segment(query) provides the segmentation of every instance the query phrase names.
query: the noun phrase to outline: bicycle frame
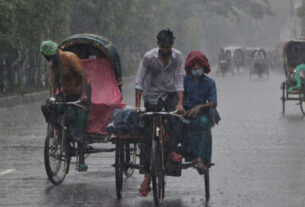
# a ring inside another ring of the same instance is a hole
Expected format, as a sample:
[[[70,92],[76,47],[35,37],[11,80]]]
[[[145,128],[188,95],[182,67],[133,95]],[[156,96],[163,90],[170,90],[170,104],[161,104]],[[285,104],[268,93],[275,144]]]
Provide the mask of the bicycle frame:
[[[155,139],[156,140],[159,142],[161,151],[161,156],[162,168],[163,172],[165,170],[164,161],[164,148],[163,141],[164,143],[163,136],[165,131],[163,125],[162,116],[159,114],[154,114],[152,118],[153,122],[153,130],[152,139],[150,144],[152,145]],[[150,160],[150,171],[152,171],[152,157]]]
[[[61,142],[61,146],[60,151],[62,154],[64,150],[68,150],[68,153],[73,156],[73,155],[76,156],[76,163],[78,163],[78,154],[79,154],[77,150],[78,150],[75,146],[75,142],[73,142],[69,139],[69,135],[67,134],[66,117],[66,107],[69,105],[74,105],[85,109],[87,108],[79,104],[82,101],[78,100],[77,101],[67,102],[60,102],[56,101],[50,104],[60,105],[64,105],[63,113],[61,114],[59,114],[58,120],[55,125],[54,127],[59,131],[61,131],[62,136]],[[65,146],[67,146],[66,143],[66,141],[69,147],[70,145],[69,149],[64,149]],[[70,144],[70,142],[72,144],[72,148]],[[76,167],[77,169],[77,164]]]

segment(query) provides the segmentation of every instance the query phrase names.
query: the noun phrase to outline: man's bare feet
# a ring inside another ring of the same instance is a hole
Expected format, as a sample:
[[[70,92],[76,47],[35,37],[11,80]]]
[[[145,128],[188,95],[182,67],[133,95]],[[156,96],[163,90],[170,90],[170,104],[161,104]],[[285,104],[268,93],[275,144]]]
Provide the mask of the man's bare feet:
[[[150,174],[145,174],[145,176],[143,182],[142,182],[138,191],[140,196],[145,197],[148,195],[149,191],[151,191],[150,183],[151,181]]]

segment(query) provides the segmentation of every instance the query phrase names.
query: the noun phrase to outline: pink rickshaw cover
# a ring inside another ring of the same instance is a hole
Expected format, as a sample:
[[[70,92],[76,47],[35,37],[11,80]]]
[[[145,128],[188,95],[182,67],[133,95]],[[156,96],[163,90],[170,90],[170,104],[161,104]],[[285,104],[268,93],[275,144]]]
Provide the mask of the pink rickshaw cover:
[[[91,85],[92,90],[91,97],[91,108],[88,125],[87,133],[94,133],[107,134],[106,129],[107,126],[111,120],[112,111],[116,108],[122,108],[126,105],[122,99],[122,96],[117,83],[115,73],[112,67],[111,61],[106,58],[93,58],[91,59],[83,59],[81,60],[86,72],[89,81]]]

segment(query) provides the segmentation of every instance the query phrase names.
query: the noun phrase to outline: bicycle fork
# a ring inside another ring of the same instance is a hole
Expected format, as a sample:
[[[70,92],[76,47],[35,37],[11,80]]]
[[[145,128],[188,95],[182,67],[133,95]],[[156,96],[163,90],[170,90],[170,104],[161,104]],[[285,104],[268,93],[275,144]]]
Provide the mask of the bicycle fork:
[[[160,145],[161,160],[162,166],[162,171],[165,171],[164,159],[164,155],[163,138],[164,130],[162,125],[162,121],[160,116],[153,118],[153,129],[152,142],[153,144],[154,140],[158,140]],[[150,170],[151,172],[152,164],[152,159],[149,160],[151,160],[150,165]]]

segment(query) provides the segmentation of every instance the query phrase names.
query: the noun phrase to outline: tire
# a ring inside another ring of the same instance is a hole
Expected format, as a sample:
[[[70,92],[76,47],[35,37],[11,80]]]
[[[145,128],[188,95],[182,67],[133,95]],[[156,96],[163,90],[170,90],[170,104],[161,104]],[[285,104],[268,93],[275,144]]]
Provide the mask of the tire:
[[[117,199],[121,199],[122,195],[123,179],[124,162],[123,164],[124,159],[123,144],[119,139],[116,144],[115,159],[115,177],[116,187]]]
[[[285,101],[283,99],[282,104],[282,112],[285,116]]]
[[[124,163],[127,164],[136,164],[137,156],[137,148],[138,150],[137,144],[133,143],[128,143],[124,144]],[[124,166],[124,173],[126,177],[128,177],[132,176],[134,172],[134,168],[126,166],[125,168]]]
[[[305,92],[303,91],[301,91],[299,95],[299,102],[301,111],[303,116],[305,116]]]
[[[286,88],[286,84],[284,81],[281,86],[282,92],[282,99],[281,97],[282,103],[282,113],[285,114],[285,104],[286,100],[285,95]]]
[[[46,172],[49,179],[54,185],[58,185],[62,183],[65,178],[66,174],[68,173],[70,161],[69,148],[69,144],[66,138],[65,129],[60,132],[50,125],[48,125],[48,130],[45,142],[44,151],[44,160]]]
[[[209,170],[207,170],[204,174],[205,189],[205,195],[206,201],[209,201],[210,197],[210,190],[209,175]]]
[[[159,140],[153,140],[152,146],[151,159],[151,172],[153,191],[154,201],[156,205],[157,205],[161,204],[164,197],[164,184],[165,186],[164,177],[164,170],[162,169],[163,163],[162,157],[163,157],[160,147],[161,147],[160,144]]]

